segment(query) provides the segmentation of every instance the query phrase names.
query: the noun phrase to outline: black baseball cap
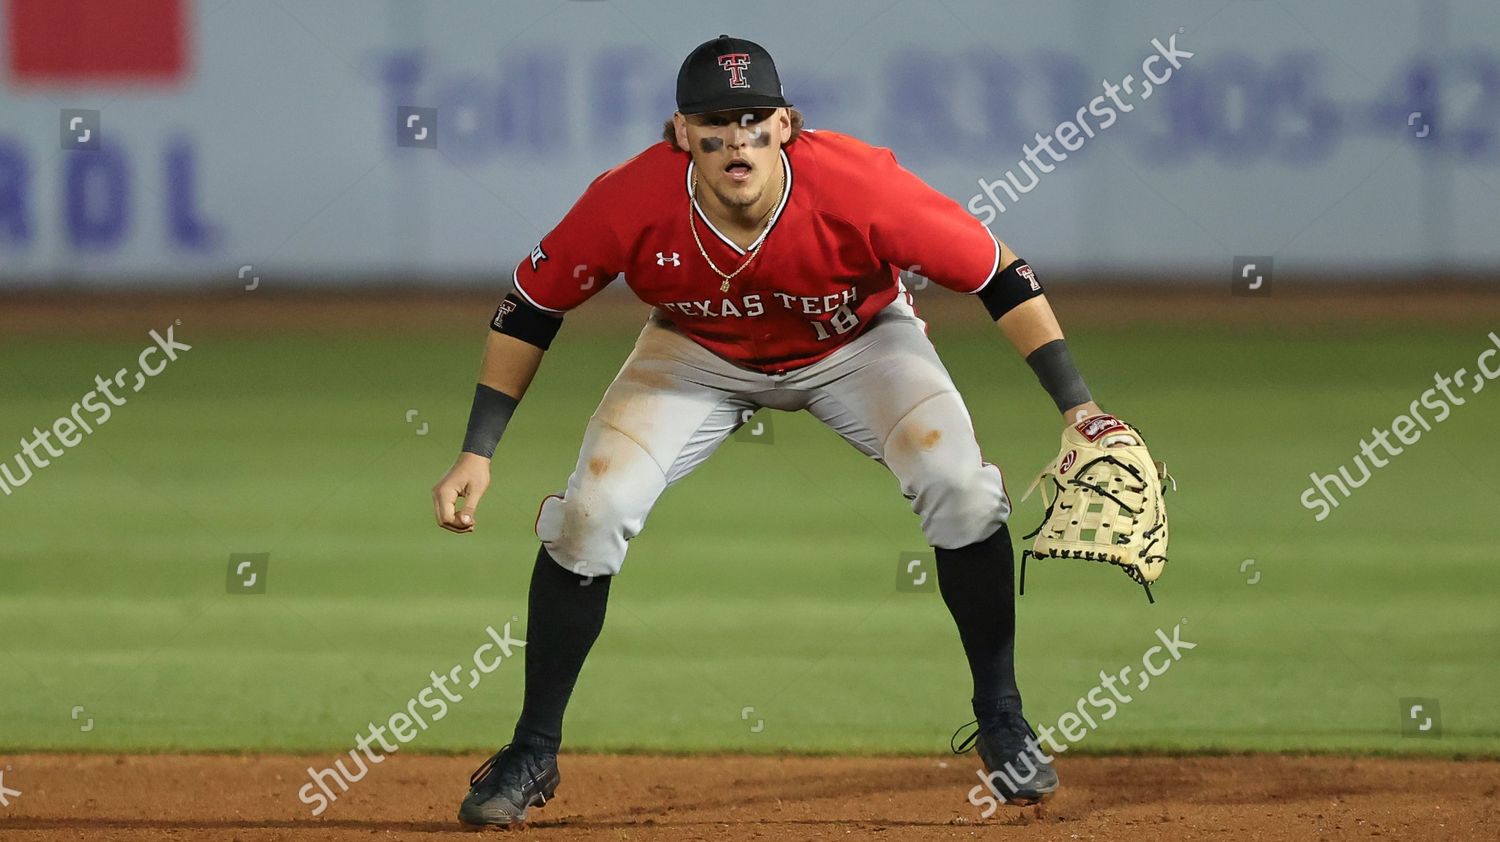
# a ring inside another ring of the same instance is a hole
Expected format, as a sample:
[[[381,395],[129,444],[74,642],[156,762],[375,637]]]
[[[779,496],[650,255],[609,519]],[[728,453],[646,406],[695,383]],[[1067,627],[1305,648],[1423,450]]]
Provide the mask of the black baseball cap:
[[[679,70],[676,92],[678,111],[686,115],[742,108],[773,108],[788,107],[773,59],[765,49],[754,42],[722,35],[700,45],[689,54]]]

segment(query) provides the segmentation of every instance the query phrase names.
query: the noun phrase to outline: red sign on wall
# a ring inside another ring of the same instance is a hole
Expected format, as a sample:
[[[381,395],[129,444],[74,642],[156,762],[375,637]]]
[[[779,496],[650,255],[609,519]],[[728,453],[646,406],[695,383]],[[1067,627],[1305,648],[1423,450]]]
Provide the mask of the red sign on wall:
[[[25,84],[174,84],[184,79],[187,69],[187,0],[8,0],[6,16],[10,80]]]

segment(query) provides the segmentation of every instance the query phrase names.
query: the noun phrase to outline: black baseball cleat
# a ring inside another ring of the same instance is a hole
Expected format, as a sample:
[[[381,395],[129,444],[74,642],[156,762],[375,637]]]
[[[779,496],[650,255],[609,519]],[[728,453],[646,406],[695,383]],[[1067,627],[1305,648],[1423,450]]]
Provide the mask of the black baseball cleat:
[[[560,781],[556,753],[535,748],[522,744],[509,744],[485,761],[470,777],[471,787],[459,810],[459,822],[473,826],[496,826],[518,828],[525,824],[528,808],[542,806],[552,799]]]
[[[978,720],[960,728],[949,742],[954,754],[964,754],[973,748],[977,749],[992,789],[1008,803],[1017,806],[1026,806],[1044,801],[1059,788],[1059,779],[1044,751],[1040,746],[1034,731],[1019,710],[1002,710],[982,726]],[[960,744],[955,744],[959,733],[971,726],[979,726]]]

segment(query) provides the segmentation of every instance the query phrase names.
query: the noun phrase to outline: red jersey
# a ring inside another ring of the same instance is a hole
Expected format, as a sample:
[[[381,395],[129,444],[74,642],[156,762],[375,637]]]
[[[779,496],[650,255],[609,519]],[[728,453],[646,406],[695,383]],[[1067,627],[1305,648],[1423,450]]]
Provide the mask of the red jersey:
[[[690,215],[709,258],[727,273],[739,267],[748,253],[716,230],[691,197],[691,155],[663,141],[597,177],[558,225],[519,264],[514,275],[516,293],[543,310],[560,313],[578,306],[622,273],[633,292],[705,348],[743,367],[774,374],[814,363],[859,334],[898,293],[898,274],[905,269],[958,292],[975,293],[999,270],[1000,245],[981,222],[898,164],[891,151],[836,132],[806,130],[781,152],[786,172],[786,188],[759,241],[763,246],[753,262],[721,291],[723,280],[704,260],[689,228]]]

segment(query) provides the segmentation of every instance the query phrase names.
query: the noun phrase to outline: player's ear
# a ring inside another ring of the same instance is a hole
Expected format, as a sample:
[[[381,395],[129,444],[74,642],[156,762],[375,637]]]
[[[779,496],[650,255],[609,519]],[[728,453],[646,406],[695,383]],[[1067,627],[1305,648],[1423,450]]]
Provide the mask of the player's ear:
[[[774,120],[775,130],[778,136],[779,144],[783,146],[787,144],[791,137],[792,131],[792,123],[790,115],[790,109],[786,108],[778,108]]]
[[[683,151],[690,151],[690,149],[687,132],[687,125],[686,120],[680,112],[674,112],[672,119],[675,131],[676,142],[679,149]]]

